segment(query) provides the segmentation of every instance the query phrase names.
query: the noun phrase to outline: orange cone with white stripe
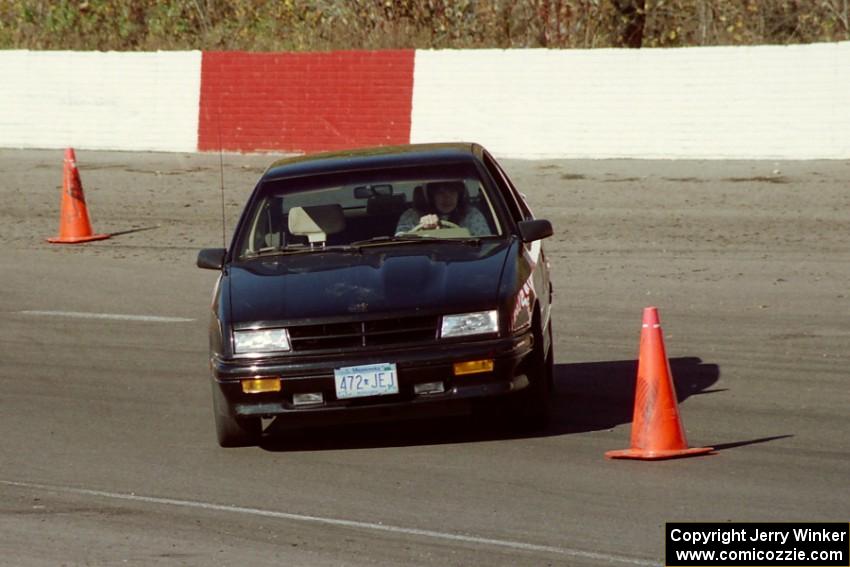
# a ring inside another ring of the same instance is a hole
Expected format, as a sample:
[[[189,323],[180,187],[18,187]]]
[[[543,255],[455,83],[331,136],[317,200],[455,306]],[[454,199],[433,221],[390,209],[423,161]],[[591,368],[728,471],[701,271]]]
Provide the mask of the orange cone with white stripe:
[[[606,457],[651,460],[667,459],[708,453],[713,451],[713,447],[689,448],[678,412],[677,400],[669,364],[666,354],[658,313],[655,307],[644,308],[640,345],[635,402],[631,436],[631,445],[629,449],[605,452]]]
[[[67,148],[64,155],[62,198],[61,202],[59,236],[46,239],[52,243],[80,243],[109,238],[110,234],[93,234],[86,205],[79,173],[76,164],[75,151],[71,148]]]

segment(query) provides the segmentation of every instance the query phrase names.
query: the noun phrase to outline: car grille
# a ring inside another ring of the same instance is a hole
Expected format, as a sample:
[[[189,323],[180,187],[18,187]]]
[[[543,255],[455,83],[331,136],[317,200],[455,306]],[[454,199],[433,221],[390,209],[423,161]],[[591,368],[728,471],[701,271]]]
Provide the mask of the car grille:
[[[297,352],[302,351],[362,348],[409,343],[430,343],[436,341],[439,322],[439,316],[421,316],[384,319],[367,321],[295,326],[288,327],[292,350]]]

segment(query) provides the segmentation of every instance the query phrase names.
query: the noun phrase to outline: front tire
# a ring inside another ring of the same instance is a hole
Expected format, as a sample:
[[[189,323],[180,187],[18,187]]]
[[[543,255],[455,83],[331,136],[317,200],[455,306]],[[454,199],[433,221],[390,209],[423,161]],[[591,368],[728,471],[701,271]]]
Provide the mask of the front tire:
[[[227,401],[218,384],[212,379],[213,411],[218,442],[221,447],[239,447],[254,446],[259,444],[262,432],[261,418],[236,418],[230,413]]]
[[[535,345],[527,371],[530,384],[526,389],[518,393],[512,403],[513,417],[518,429],[525,432],[540,431],[546,429],[550,422],[552,410],[552,396],[554,381],[554,352],[551,330],[551,323],[547,330],[549,337],[549,350],[544,354],[543,334],[539,319],[535,323],[535,330],[534,335]]]
[[[555,383],[554,360],[554,344],[552,332],[551,319],[547,329],[549,340],[549,347],[544,370],[548,385],[550,398],[555,395]]]

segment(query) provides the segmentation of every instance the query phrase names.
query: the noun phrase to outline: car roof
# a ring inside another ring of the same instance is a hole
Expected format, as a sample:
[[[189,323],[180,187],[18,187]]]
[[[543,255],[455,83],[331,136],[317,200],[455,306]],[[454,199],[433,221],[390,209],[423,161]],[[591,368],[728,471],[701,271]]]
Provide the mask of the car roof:
[[[480,145],[472,143],[433,143],[361,148],[342,151],[310,154],[280,159],[271,164],[262,177],[262,181],[348,171],[410,166],[430,164],[466,162],[474,161],[481,156],[483,149]]]

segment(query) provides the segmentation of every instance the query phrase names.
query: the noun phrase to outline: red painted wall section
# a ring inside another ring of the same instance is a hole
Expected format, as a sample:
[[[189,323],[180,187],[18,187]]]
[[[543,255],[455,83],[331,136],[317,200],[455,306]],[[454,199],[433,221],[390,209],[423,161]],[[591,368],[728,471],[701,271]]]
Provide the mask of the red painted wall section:
[[[202,62],[198,150],[309,152],[344,149],[361,146],[403,144],[409,141],[411,122],[414,50],[389,50],[385,51],[353,51],[318,53],[281,53],[203,52]]]

